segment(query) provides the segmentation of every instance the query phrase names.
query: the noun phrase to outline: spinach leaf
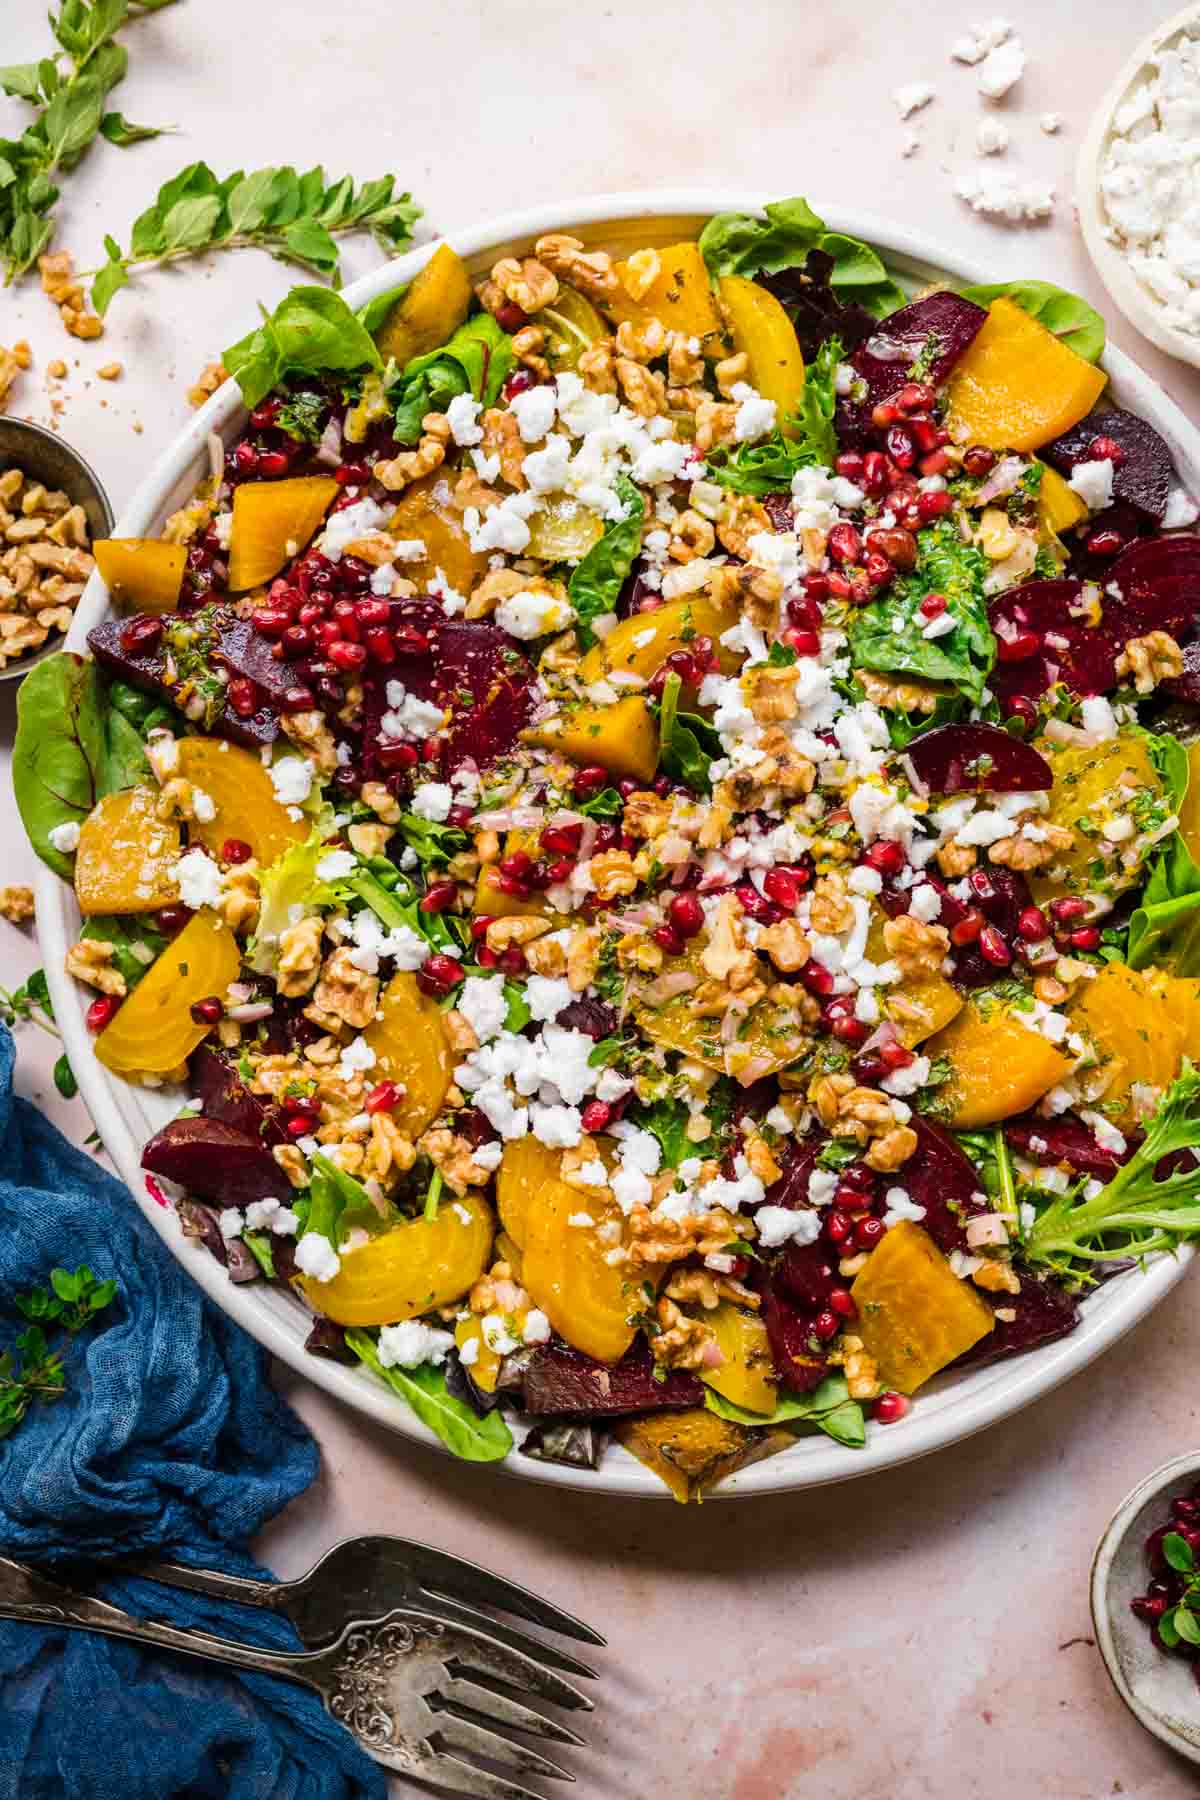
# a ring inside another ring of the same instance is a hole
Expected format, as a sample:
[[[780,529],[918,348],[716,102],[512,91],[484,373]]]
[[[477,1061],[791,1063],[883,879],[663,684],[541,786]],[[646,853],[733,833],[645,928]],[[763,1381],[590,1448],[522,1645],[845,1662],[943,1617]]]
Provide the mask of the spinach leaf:
[[[901,578],[884,596],[856,610],[847,627],[852,666],[888,673],[905,673],[951,683],[973,703],[978,704],[995,658],[995,641],[988,619],[983,583],[987,565],[981,550],[961,542],[952,521],[944,520],[918,534],[919,558],[913,573]],[[936,592],[944,595],[956,629],[937,638],[925,638],[922,628],[928,623],[918,610],[926,595]]]
[[[845,352],[837,336],[825,340],[807,367],[797,415],[786,422],[789,435],[778,429],[759,443],[715,447],[706,457],[710,478],[731,491],[759,495],[789,489],[794,475],[801,468],[812,466],[831,468],[838,453],[833,421],[836,404],[836,372]]]
[[[270,315],[265,313],[260,327],[223,352],[224,365],[237,380],[247,406],[253,407],[289,373],[316,374],[381,368],[381,358],[372,338],[339,293],[314,286],[295,286]]]
[[[1020,307],[1084,359],[1093,363],[1098,361],[1105,347],[1106,331],[1104,317],[1085,300],[1067,290],[1040,280],[1015,280],[967,287],[961,290],[964,297],[986,308],[997,298],[1006,297]]]
[[[391,1206],[381,1210],[373,1204],[363,1184],[319,1152],[312,1157],[313,1175],[309,1192],[310,1205],[304,1229],[325,1236],[335,1249],[355,1230],[363,1230],[374,1236],[394,1224],[398,1215]]]
[[[828,231],[824,222],[801,196],[764,205],[764,219],[733,213],[716,215],[707,222],[698,242],[710,275],[772,273],[804,263],[811,250],[820,250],[833,259],[830,283],[844,302],[861,304],[876,317],[883,317],[906,303],[905,293],[889,275],[877,253],[866,244],[842,234]]]
[[[511,339],[490,315],[484,311],[467,320],[442,347],[410,361],[389,388],[388,396],[395,408],[395,438],[406,443],[419,441],[423,414],[431,410],[443,410],[453,397],[468,392],[485,407],[494,404],[515,360]]]
[[[640,551],[645,507],[643,494],[626,475],[619,475],[614,485],[625,512],[622,519],[608,522],[603,535],[580,560],[568,583],[568,599],[576,614],[576,632],[581,648],[588,649],[596,642],[591,621],[614,611],[622,588]]]
[[[407,1402],[414,1413],[455,1456],[472,1462],[501,1461],[513,1447],[512,1433],[497,1409],[480,1418],[471,1408],[448,1392],[444,1371],[426,1363],[412,1369],[383,1366],[379,1360],[376,1341],[363,1330],[347,1330],[344,1340],[365,1365]]]
[[[698,715],[677,712],[682,679],[673,672],[665,679],[659,713],[660,743],[659,765],[666,773],[698,793],[709,793],[711,786],[710,763],[723,755],[720,738],[711,725]]]
[[[861,1405],[850,1399],[845,1377],[831,1374],[812,1393],[801,1395],[784,1392],[773,1413],[766,1415],[754,1413],[735,1405],[706,1385],[705,1406],[719,1416],[741,1424],[761,1426],[787,1424],[799,1428],[809,1425],[816,1427],[847,1447],[858,1448],[865,1444],[865,1424]]]
[[[165,704],[155,695],[145,693],[124,682],[110,679],[106,691],[107,710],[120,713],[137,731],[140,737],[145,738],[151,730],[161,726],[173,727],[178,724],[178,717],[173,708]]]
[[[147,972],[154,961],[167,947],[167,939],[150,924],[147,915],[116,916],[104,915],[90,915],[84,920],[80,937],[112,944],[114,948],[113,964],[124,977],[128,990],[132,990]]]
[[[12,766],[13,785],[19,813],[33,849],[43,862],[66,880],[72,879],[73,857],[55,848],[49,834],[62,824],[82,823],[100,796],[102,774],[106,760],[105,729],[100,700],[100,682],[95,664],[69,652],[61,652],[32,668],[17,692],[17,727]]]
[[[137,785],[149,777],[151,772],[142,737],[133,724],[120,712],[108,710],[104,717],[105,735],[104,755],[98,786],[101,794],[113,793]]]
[[[681,1100],[665,1098],[655,1101],[652,1105],[637,1110],[634,1121],[639,1128],[648,1132],[656,1138],[662,1151],[662,1163],[665,1168],[678,1168],[681,1162],[702,1154],[702,1148],[693,1143],[686,1134],[690,1115],[686,1106]]]

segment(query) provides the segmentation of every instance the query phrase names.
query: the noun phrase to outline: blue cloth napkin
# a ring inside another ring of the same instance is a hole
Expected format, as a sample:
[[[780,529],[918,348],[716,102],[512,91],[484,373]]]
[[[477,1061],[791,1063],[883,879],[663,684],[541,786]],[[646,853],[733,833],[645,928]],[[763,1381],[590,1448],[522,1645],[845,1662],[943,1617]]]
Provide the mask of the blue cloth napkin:
[[[9,1347],[23,1324],[12,1297],[47,1282],[52,1267],[89,1265],[98,1278],[118,1281],[119,1297],[67,1350],[67,1396],[36,1408],[0,1447],[0,1551],[66,1578],[89,1561],[151,1552],[244,1575],[266,1574],[244,1549],[248,1539],[314,1480],[318,1451],[306,1428],[269,1387],[265,1352],[205,1298],[143,1218],[124,1187],[12,1092],[12,1034],[0,1027],[0,1347]],[[0,1800],[385,1800],[385,1775],[327,1713],[315,1693],[280,1679],[244,1674],[101,1636],[0,1621]],[[93,1591],[129,1611],[284,1650],[300,1647],[289,1624],[270,1615],[124,1577],[93,1579]]]

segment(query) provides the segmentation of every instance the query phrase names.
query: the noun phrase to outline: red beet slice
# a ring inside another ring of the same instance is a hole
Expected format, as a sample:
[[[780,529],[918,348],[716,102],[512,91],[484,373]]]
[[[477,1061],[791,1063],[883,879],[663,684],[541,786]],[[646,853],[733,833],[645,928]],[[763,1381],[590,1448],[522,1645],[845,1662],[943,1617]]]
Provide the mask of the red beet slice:
[[[996,726],[983,724],[949,724],[914,739],[907,753],[919,780],[934,794],[951,795],[966,791],[1021,792],[1048,790],[1054,781],[1050,765],[1033,747]]]
[[[763,1297],[762,1317],[767,1333],[776,1375],[782,1385],[795,1392],[805,1393],[817,1388],[827,1371],[827,1361],[824,1353],[813,1348],[812,1317],[803,1315],[792,1302],[772,1285],[768,1287]]]
[[[835,420],[840,440],[863,439],[871,428],[871,409],[890,398],[912,379],[911,369],[920,358],[924,373],[922,378],[936,387],[944,383],[986,320],[986,310],[950,291],[939,291],[901,308],[887,318],[851,358],[853,368],[867,382],[867,394],[864,400],[842,399]]]
[[[1078,1173],[1109,1180],[1134,1151],[1129,1147],[1120,1155],[1100,1147],[1093,1131],[1080,1119],[1066,1115],[1053,1119],[1042,1119],[1033,1114],[1005,1122],[1004,1133],[1013,1149],[1035,1163],[1045,1166],[1066,1162]]]
[[[1135,507],[1140,512],[1161,524],[1175,475],[1171,454],[1161,435],[1144,418],[1119,408],[1092,414],[1039,451],[1042,458],[1063,475],[1068,476],[1077,465],[1096,459],[1091,445],[1099,435],[1110,438],[1124,451],[1124,460],[1114,469],[1113,496]]]
[[[380,736],[380,721],[387,708],[387,681],[399,679],[410,693],[449,708],[450,721],[441,740],[442,761],[448,773],[470,759],[482,768],[516,748],[519,731],[527,724],[533,708],[534,669],[510,637],[491,623],[448,620],[425,602],[402,610],[400,617],[430,641],[428,650],[369,678],[365,684],[364,745],[368,770],[372,770]]]
[[[1112,563],[1108,582],[1118,590],[1118,597],[1105,595],[1105,624],[1120,631],[1121,642],[1159,628],[1179,637],[1192,631],[1200,604],[1200,535],[1172,534],[1164,537],[1138,539]]]
[[[523,1410],[535,1416],[619,1416],[623,1414],[686,1409],[704,1404],[704,1387],[690,1372],[673,1370],[659,1381],[648,1347],[640,1338],[618,1364],[603,1363],[571,1348],[554,1344],[538,1350],[531,1358],[523,1380]]]
[[[1034,633],[1040,644],[1032,655],[1016,661],[998,660],[988,680],[1002,707],[1015,696],[1037,699],[1059,680],[1079,696],[1101,694],[1116,687],[1115,659],[1126,638],[1110,629],[1107,601],[1102,626],[1089,626],[1085,619],[1084,583],[1077,580],[1036,580],[1005,591],[991,602],[988,616],[998,639],[1011,641],[1019,634]]]
[[[782,1295],[811,1317],[825,1308],[829,1295],[835,1287],[846,1285],[829,1257],[828,1248],[818,1242],[810,1245],[788,1244],[780,1256],[772,1275],[772,1284]]]
[[[242,1206],[258,1200],[287,1194],[287,1182],[267,1147],[253,1136],[217,1119],[191,1117],[173,1120],[150,1139],[143,1150],[142,1167],[176,1181],[193,1194],[229,1206]]]
[[[249,674],[264,694],[264,705],[245,719],[226,706],[213,722],[211,732],[252,749],[273,742],[278,733],[278,710],[283,694],[297,682],[288,665],[271,659],[269,644],[227,608],[216,608],[213,613],[216,646],[237,673]],[[131,618],[108,618],[88,634],[88,646],[100,666],[119,679],[174,706],[174,689],[165,679],[166,656],[162,641],[151,648],[126,649],[122,634],[135,619],[148,615],[135,615]],[[261,646],[265,659],[257,654],[256,646]]]
[[[1162,691],[1176,699],[1200,706],[1200,639],[1187,645],[1183,652],[1183,670],[1180,677],[1162,684]]]
[[[938,877],[927,872],[926,878],[942,897],[942,908],[938,921],[951,930],[973,907],[982,911],[987,923],[995,927],[1010,946],[1016,938],[1020,913],[1033,904],[1026,877],[1021,873],[990,864],[986,869],[973,871],[969,877],[969,899],[959,900]],[[991,985],[1005,970],[984,956],[976,942],[953,948],[954,978],[959,986],[971,989]]]
[[[997,1311],[1012,1312],[1015,1316],[1009,1319],[997,1317],[994,1329],[956,1361],[956,1366],[988,1363],[1031,1350],[1069,1334],[1079,1323],[1078,1302],[1054,1282],[1022,1272],[1020,1294],[982,1295]]]
[[[915,1114],[911,1123],[918,1136],[918,1148],[897,1173],[896,1180],[907,1190],[912,1200],[926,1210],[921,1225],[943,1252],[967,1248],[965,1221],[990,1210],[976,1169],[960,1146],[945,1131]]]
[[[202,1046],[191,1058],[190,1071],[195,1090],[205,1118],[217,1120],[270,1146],[289,1141],[282,1126],[278,1108],[252,1092],[231,1064],[208,1046]]]

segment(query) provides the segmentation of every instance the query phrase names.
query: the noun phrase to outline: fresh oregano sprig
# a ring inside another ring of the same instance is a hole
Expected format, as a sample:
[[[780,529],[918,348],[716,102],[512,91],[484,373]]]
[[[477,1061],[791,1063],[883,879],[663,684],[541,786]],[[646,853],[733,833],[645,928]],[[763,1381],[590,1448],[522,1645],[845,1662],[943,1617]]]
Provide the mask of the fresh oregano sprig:
[[[115,1280],[99,1281],[89,1267],[82,1265],[73,1271],[55,1267],[51,1272],[49,1288],[39,1286],[15,1297],[16,1307],[30,1323],[16,1338],[16,1349],[0,1355],[0,1438],[7,1437],[19,1426],[34,1403],[61,1399],[67,1385],[63,1356],[67,1344],[113,1302],[118,1288]],[[47,1327],[55,1327],[62,1334],[52,1341],[47,1336]]]
[[[54,1036],[59,1037],[44,969],[36,969],[23,984],[14,990],[0,989],[0,1022],[10,1027],[19,1023],[33,1023]],[[78,1092],[78,1086],[67,1056],[62,1054],[53,1067],[53,1079],[58,1092],[66,1099],[74,1098]]]
[[[108,261],[95,275],[91,292],[92,304],[101,316],[134,271],[217,250],[255,246],[339,285],[338,235],[369,232],[389,255],[411,241],[412,227],[422,212],[408,193],[396,194],[392,175],[358,184],[348,175],[328,184],[321,166],[300,174],[291,166],[269,167],[248,173],[239,170],[221,181],[203,161],[190,165],[162,187],[154,203],[134,223],[128,252],[109,236],[104,239]]]
[[[1182,1641],[1200,1647],[1200,1576],[1192,1546],[1177,1532],[1170,1532],[1162,1539],[1163,1554],[1171,1569],[1187,1578],[1181,1598],[1159,1618],[1157,1628],[1159,1636],[1166,1647],[1173,1649]]]
[[[104,112],[105,97],[124,77],[128,60],[126,50],[114,37],[130,17],[160,10],[174,0],[64,0],[59,11],[48,14],[57,49],[53,55],[31,62],[0,67],[0,90],[38,108],[37,115],[18,139],[0,139],[0,258],[4,263],[6,285],[29,269],[52,241],[55,228],[54,209],[60,193],[54,177],[73,168],[99,133],[120,146],[157,133],[155,128],[132,127],[118,114]]]

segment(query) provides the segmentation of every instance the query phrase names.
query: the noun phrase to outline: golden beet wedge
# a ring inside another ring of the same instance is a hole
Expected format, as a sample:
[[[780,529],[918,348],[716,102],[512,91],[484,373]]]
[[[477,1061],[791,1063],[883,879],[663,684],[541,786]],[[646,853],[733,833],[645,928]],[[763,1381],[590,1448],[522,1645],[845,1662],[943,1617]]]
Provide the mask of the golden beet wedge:
[[[1029,1109],[1051,1088],[1067,1078],[1072,1062],[1012,1009],[1000,1003],[972,998],[946,1027],[925,1042],[924,1053],[934,1060],[947,1059],[952,1072],[942,1091],[951,1110],[947,1123],[955,1130],[978,1129]]]
[[[361,1327],[383,1325],[411,1319],[458,1300],[469,1291],[488,1266],[495,1226],[493,1211],[476,1191],[470,1191],[461,1199],[444,1199],[434,1219],[419,1218],[395,1226],[359,1248],[342,1254],[340,1272],[327,1283],[300,1275],[296,1282],[313,1308],[341,1325]]]
[[[140,786],[109,794],[100,800],[81,826],[74,871],[74,885],[81,912],[86,915],[148,913],[177,901],[179,896],[173,869],[180,855],[180,830],[175,820],[163,820],[157,815],[158,790]]]
[[[708,272],[697,242],[685,242],[652,252],[658,259],[657,271],[647,287],[642,288],[631,259],[614,264],[619,284],[615,293],[599,302],[612,321],[642,323],[657,318],[665,328],[699,339],[705,356],[718,359],[725,354],[723,324],[715,303]],[[634,299],[625,283],[630,282],[641,297]]]
[[[421,992],[413,972],[399,970],[384,989],[379,1009],[382,1014],[363,1032],[364,1040],[376,1054],[375,1076],[396,1082],[404,1088],[404,1097],[391,1115],[396,1126],[414,1140],[434,1119],[442,1107],[451,1082],[454,1061],[446,1037],[443,1016],[435,1000]]]
[[[720,645],[720,637],[736,625],[741,615],[737,601],[717,602],[705,591],[667,603],[649,614],[635,614],[617,624],[613,631],[586,653],[579,670],[583,683],[596,681],[616,673],[635,673],[647,681],[671,654],[687,648],[700,635],[712,640],[722,672],[731,675],[740,665],[743,656]]]
[[[1013,302],[1002,296],[991,304],[988,317],[956,367],[948,390],[948,425],[957,440],[1002,450],[1033,451],[1062,434],[1092,410],[1108,378]]]
[[[749,363],[745,380],[766,399],[775,401],[779,426],[788,436],[796,433],[786,422],[800,406],[805,380],[805,368],[795,329],[783,306],[770,291],[744,276],[731,275],[722,277],[718,284],[719,298],[730,327],[734,350],[745,354]]]
[[[339,489],[333,477],[308,476],[272,481],[246,481],[235,489],[230,544],[229,589],[238,594],[272,580],[289,560],[305,548],[315,534]]]
[[[645,784],[653,779],[657,766],[659,743],[658,726],[643,696],[633,695],[606,706],[578,705],[563,711],[560,715],[521,732],[522,742],[552,751],[559,751],[581,766],[600,765],[615,779],[630,778]]]
[[[994,1313],[970,1283],[960,1280],[928,1234],[912,1221],[901,1221],[886,1234],[854,1281],[852,1291],[859,1317],[856,1329],[885,1387],[909,1395],[994,1329]]]
[[[92,548],[98,568],[115,604],[123,610],[162,614],[176,609],[186,563],[186,546],[155,539],[100,539],[93,543]]]
[[[95,1043],[97,1058],[114,1073],[168,1076],[179,1068],[212,1028],[193,1019],[190,1008],[200,999],[222,995],[239,974],[240,956],[233,932],[212,912],[204,909],[196,913],[151,966]]]
[[[473,292],[465,263],[447,243],[440,245],[397,300],[375,338],[382,357],[394,359],[401,369],[413,359],[443,345],[466,319]]]
[[[178,743],[178,774],[209,797],[215,809],[212,819],[189,823],[189,842],[219,855],[222,845],[230,839],[247,843],[262,870],[308,834],[308,822],[294,820],[275,795],[271,780],[259,757],[223,740],[193,736]]]

